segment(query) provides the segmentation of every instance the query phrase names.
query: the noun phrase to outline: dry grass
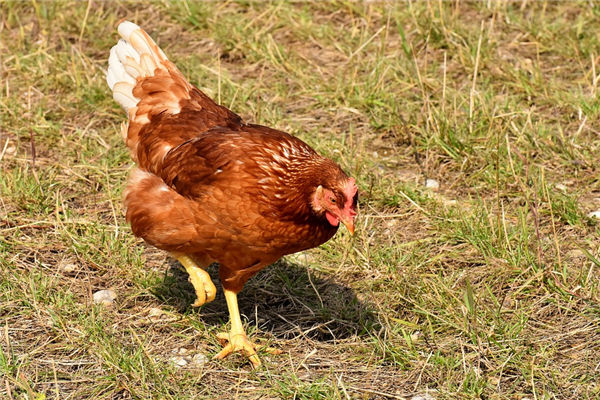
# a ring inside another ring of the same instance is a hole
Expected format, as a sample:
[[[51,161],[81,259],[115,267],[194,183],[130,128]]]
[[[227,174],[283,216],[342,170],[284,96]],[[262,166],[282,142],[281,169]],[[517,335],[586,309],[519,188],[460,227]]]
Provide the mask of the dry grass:
[[[533,2],[282,2],[25,2],[7,1],[0,3],[0,119],[0,397],[10,399],[50,399],[325,398],[400,399],[428,393],[435,399],[591,399],[600,397],[600,293],[600,245],[598,223],[586,215],[600,208],[599,159],[600,8],[591,3]],[[194,291],[167,256],[134,238],[124,220],[120,196],[131,162],[116,129],[124,117],[103,81],[109,48],[116,42],[115,23],[125,17],[143,25],[192,81],[246,119],[287,130],[333,158],[357,178],[361,192],[361,220],[355,239],[342,232],[322,248],[286,258],[252,279],[239,298],[249,333],[285,350],[282,356],[263,356],[264,368],[253,372],[242,356],[180,368],[171,363],[172,356],[214,355],[220,349],[214,334],[224,329],[227,317],[223,296],[200,310],[190,308]],[[113,308],[92,305],[92,292],[113,287],[119,295]],[[439,191],[425,188],[426,178],[440,181]]]

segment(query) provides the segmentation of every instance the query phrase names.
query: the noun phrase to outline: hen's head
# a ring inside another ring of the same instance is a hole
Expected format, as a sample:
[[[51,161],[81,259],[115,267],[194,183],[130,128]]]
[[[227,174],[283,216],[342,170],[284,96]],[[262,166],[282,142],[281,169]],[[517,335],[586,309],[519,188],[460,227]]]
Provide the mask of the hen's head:
[[[338,226],[341,221],[347,228],[352,235],[354,232],[356,211],[358,196],[357,188],[355,180],[342,173],[331,177],[324,183],[317,186],[312,196],[311,206],[316,213],[320,215],[324,215],[328,222],[333,226]]]

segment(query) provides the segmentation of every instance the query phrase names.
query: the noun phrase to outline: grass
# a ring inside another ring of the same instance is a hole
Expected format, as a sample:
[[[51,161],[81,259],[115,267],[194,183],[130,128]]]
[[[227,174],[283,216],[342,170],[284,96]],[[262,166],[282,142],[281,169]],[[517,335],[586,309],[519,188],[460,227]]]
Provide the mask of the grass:
[[[600,246],[598,222],[587,214],[600,208],[600,183],[598,176],[600,97],[600,7],[590,2],[312,2],[74,2],[1,2],[0,47],[2,84],[0,88],[0,397],[8,399],[186,399],[190,398],[405,399],[427,394],[435,399],[594,399],[600,397]],[[290,131],[338,162],[358,180],[361,195],[359,228],[353,239],[343,231],[323,247],[285,258],[250,281],[239,298],[249,334],[284,350],[282,356],[263,356],[264,367],[254,372],[243,357],[177,367],[172,357],[214,356],[220,348],[214,334],[226,329],[227,315],[223,296],[198,311],[190,307],[194,292],[172,260],[134,237],[124,220],[121,194],[131,163],[117,130],[125,115],[112,99],[104,79],[109,49],[116,42],[115,23],[125,17],[141,24],[191,81],[248,120]],[[119,294],[114,307],[93,306],[91,293],[111,287]],[[439,190],[425,188],[426,178],[439,181]]]

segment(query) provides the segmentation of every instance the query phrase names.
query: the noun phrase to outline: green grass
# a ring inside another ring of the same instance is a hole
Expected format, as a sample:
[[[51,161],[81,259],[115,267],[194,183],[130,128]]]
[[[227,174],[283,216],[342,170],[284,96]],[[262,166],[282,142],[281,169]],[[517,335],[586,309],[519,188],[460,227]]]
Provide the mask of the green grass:
[[[600,8],[592,2],[368,2],[149,2],[39,2],[4,1],[0,5],[0,354],[0,399],[189,399],[193,398],[398,399],[428,394],[436,399],[594,399],[600,397],[600,246],[598,222],[587,214],[600,208],[600,183],[597,165],[600,154]],[[215,334],[226,329],[227,315],[223,294],[200,310],[192,309],[193,291],[186,277],[166,255],[134,238],[124,219],[121,195],[131,163],[117,129],[125,114],[113,100],[104,79],[109,49],[117,41],[116,23],[127,17],[146,29],[192,82],[248,120],[292,132],[338,162],[357,179],[360,189],[360,218],[355,238],[343,231],[321,248],[290,256],[251,279],[239,298],[248,333],[255,339],[282,348],[282,356],[262,356],[264,367],[254,372],[242,356],[177,367],[170,361],[176,354],[214,356],[220,349]],[[92,305],[92,293],[111,287],[119,294],[113,308]],[[425,179],[437,179],[439,190],[425,188]]]

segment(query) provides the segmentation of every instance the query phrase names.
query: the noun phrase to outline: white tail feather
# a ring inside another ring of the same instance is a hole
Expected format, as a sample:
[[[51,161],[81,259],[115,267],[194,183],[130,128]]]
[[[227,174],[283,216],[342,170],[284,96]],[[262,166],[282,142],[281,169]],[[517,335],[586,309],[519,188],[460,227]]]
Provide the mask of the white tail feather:
[[[179,144],[178,139],[170,140],[165,139],[145,141],[148,137],[144,128],[156,116],[180,113],[183,102],[190,99],[193,87],[169,60],[148,34],[136,25],[127,20],[118,25],[118,32],[122,38],[111,48],[106,80],[113,93],[113,98],[127,111],[128,123],[122,126],[121,132],[134,160],[145,169],[158,168],[165,154],[173,147]],[[138,152],[139,146],[143,141],[142,153]],[[195,104],[196,108],[202,108],[201,104]]]
[[[122,39],[110,50],[109,65],[106,77],[108,85],[113,92],[113,98],[128,112],[137,105],[140,99],[133,95],[133,90],[137,82],[137,79],[154,75],[156,68],[164,68],[162,63],[168,60],[162,51],[138,25],[128,21],[124,21],[118,25],[118,31]]]

